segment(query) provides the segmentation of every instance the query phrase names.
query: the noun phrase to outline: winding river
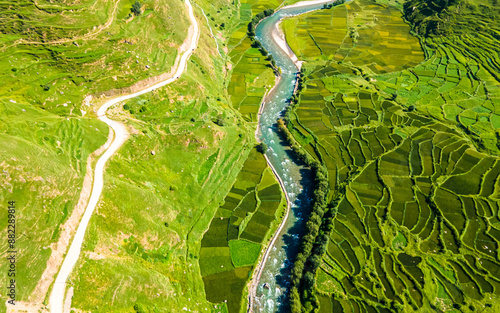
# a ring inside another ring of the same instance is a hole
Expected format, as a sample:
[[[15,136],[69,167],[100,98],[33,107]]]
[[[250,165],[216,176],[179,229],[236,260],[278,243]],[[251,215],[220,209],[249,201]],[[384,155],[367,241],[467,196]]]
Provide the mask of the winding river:
[[[298,68],[296,64],[296,58],[291,51],[284,51],[285,47],[277,42],[273,36],[277,34],[280,21],[284,18],[308,12],[322,8],[325,3],[333,3],[330,1],[313,1],[309,3],[305,2],[292,6],[284,7],[271,16],[261,21],[256,28],[256,37],[275,59],[277,66],[281,68],[282,73],[276,85],[264,101],[259,122],[258,138],[270,147],[266,153],[269,165],[273,167],[275,173],[280,179],[289,201],[289,212],[285,218],[279,232],[271,243],[266,254],[257,270],[256,281],[250,292],[250,312],[290,312],[285,301],[287,294],[291,269],[304,228],[309,211],[309,205],[313,190],[311,172],[299,161],[295,158],[291,150],[278,134],[276,122],[288,105],[289,101],[293,94],[297,80]]]

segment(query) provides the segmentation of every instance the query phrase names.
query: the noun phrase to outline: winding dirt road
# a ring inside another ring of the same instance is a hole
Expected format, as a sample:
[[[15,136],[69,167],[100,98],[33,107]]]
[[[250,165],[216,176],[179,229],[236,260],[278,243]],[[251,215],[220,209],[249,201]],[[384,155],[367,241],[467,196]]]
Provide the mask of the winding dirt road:
[[[116,121],[109,119],[106,115],[107,109],[123,101],[139,96],[176,81],[182,74],[187,66],[187,62],[197,46],[200,33],[199,26],[196,20],[190,0],[185,0],[189,13],[189,15],[194,31],[190,32],[191,36],[189,45],[183,54],[176,70],[172,77],[138,92],[113,99],[101,106],[97,113],[99,119],[109,125],[114,133],[114,139],[109,147],[99,159],[96,164],[94,175],[94,181],[90,200],[86,208],[68,252],[65,258],[54,284],[49,301],[50,309],[52,313],[63,313],[63,307],[65,291],[68,278],[79,257],[85,233],[87,227],[93,212],[98,202],[103,189],[103,176],[106,163],[117,150],[121,147],[128,137],[128,133],[124,125]]]

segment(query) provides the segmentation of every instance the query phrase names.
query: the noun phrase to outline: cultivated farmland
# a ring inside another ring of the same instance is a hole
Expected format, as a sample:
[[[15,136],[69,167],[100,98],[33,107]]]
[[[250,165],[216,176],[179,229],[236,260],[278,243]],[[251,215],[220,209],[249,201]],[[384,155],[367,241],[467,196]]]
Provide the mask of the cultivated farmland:
[[[483,51],[468,37],[452,41],[442,37],[426,38],[424,48],[418,48],[418,39],[412,38],[398,8],[362,0],[308,15],[305,19],[291,19],[282,25],[296,54],[308,60],[303,69],[304,88],[300,92],[300,98],[289,116],[289,128],[305,149],[328,169],[331,207],[334,217],[328,246],[316,275],[316,304],[322,312],[463,311],[482,310],[496,312],[500,293],[499,256],[500,160],[497,156],[499,83],[492,68],[499,69],[491,52],[493,43],[485,39]],[[406,44],[400,47],[391,46],[389,39],[399,35]],[[465,41],[472,46],[474,53],[464,54]],[[330,35],[332,29],[343,32],[344,36]],[[400,35],[395,34],[396,29],[407,32]],[[354,19],[359,27],[350,28]]]
[[[218,210],[202,240],[200,254],[200,267],[204,282],[207,300],[214,303],[227,303],[228,312],[239,312],[245,307],[243,298],[247,283],[253,268],[256,263],[263,246],[272,234],[271,230],[276,228],[279,216],[284,210],[286,202],[272,172],[268,167],[264,156],[254,148],[250,153],[234,184]]]

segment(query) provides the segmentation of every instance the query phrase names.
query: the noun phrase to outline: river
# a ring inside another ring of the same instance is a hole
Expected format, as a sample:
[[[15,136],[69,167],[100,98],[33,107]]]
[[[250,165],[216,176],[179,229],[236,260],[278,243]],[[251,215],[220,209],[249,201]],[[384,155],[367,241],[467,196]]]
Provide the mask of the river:
[[[313,190],[313,178],[310,170],[295,158],[291,150],[278,134],[276,122],[288,105],[294,91],[297,80],[298,68],[289,56],[278,44],[273,38],[272,33],[283,18],[308,12],[322,8],[325,2],[321,3],[314,3],[291,7],[284,7],[271,16],[261,21],[256,28],[256,37],[275,59],[277,66],[281,68],[280,80],[264,101],[262,113],[260,117],[258,135],[259,139],[267,144],[268,148],[266,154],[268,161],[282,181],[290,202],[290,210],[282,229],[272,246],[269,255],[264,261],[261,275],[251,305],[253,312],[289,312],[286,299],[289,283],[290,273],[305,226],[305,222],[310,211],[309,206]]]

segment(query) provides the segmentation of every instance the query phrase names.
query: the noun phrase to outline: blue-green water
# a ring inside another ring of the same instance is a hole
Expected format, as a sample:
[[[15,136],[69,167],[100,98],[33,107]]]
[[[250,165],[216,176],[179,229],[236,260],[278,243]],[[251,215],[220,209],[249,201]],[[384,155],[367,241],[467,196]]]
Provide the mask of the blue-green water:
[[[283,18],[308,12],[322,8],[324,3],[291,8],[282,9],[259,23],[256,29],[256,37],[275,59],[277,65],[282,71],[281,78],[279,82],[265,100],[264,106],[259,123],[259,137],[270,148],[266,153],[270,162],[283,182],[291,203],[291,211],[279,236],[265,264],[253,303],[254,312],[288,312],[289,310],[286,306],[286,299],[289,283],[290,270],[297,252],[297,248],[305,226],[304,219],[309,213],[309,206],[313,189],[313,183],[310,171],[301,164],[294,156],[278,134],[276,120],[280,117],[287,106],[295,88],[297,79],[298,69],[289,57],[272,38],[272,32],[278,22]],[[268,284],[265,289],[264,284]]]

